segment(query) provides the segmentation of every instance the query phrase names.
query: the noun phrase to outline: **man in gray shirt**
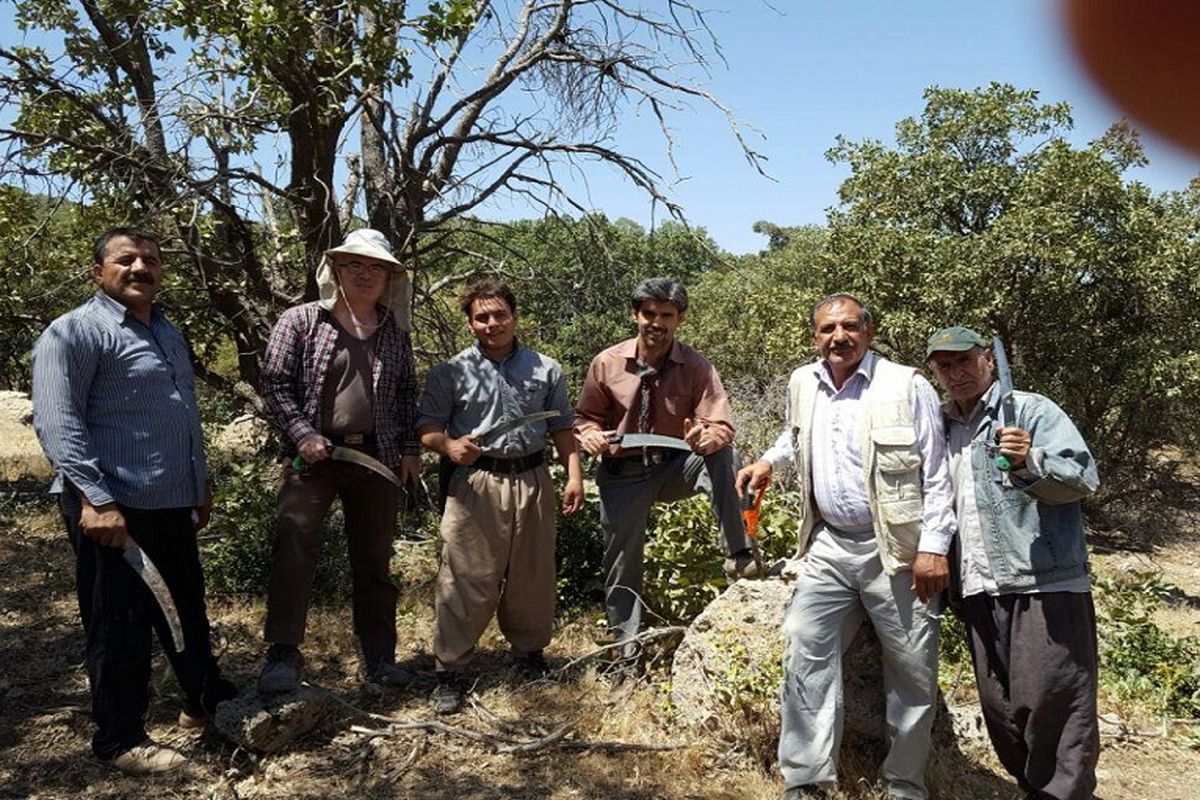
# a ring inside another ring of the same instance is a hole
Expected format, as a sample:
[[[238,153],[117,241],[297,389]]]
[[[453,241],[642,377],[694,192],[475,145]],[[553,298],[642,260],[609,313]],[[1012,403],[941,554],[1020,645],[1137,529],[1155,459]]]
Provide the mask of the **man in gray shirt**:
[[[432,701],[437,714],[455,713],[461,706],[464,694],[463,672],[473,657],[477,642],[494,613],[514,651],[519,669],[535,675],[547,668],[541,650],[550,642],[555,610],[555,489],[545,462],[546,436],[551,437],[568,477],[560,509],[568,515],[580,509],[584,495],[581,467],[572,429],[574,418],[560,364],[520,344],[515,337],[517,300],[503,283],[485,279],[468,287],[459,302],[477,342],[430,371],[419,407],[418,431],[423,445],[457,465],[449,483],[441,529],[443,546],[436,590],[436,630],[434,650],[439,678]],[[538,412],[558,412],[557,416],[524,424],[496,437],[481,437],[492,425]]]
[[[96,239],[92,271],[98,290],[89,301],[52,322],[33,347],[33,425],[56,474],[53,485],[75,554],[78,601],[86,636],[86,658],[96,732],[91,743],[95,756],[132,775],[175,769],[187,760],[178,751],[152,743],[145,729],[151,667],[152,628],[156,631],[184,693],[180,724],[197,726],[237,689],[221,676],[211,650],[196,532],[207,524],[212,504],[187,342],[152,303],[163,286],[163,267],[156,240],[133,228],[117,228]],[[171,594],[181,622],[184,648],[177,653],[162,613],[136,573],[122,558],[122,549],[132,541],[156,564]]]

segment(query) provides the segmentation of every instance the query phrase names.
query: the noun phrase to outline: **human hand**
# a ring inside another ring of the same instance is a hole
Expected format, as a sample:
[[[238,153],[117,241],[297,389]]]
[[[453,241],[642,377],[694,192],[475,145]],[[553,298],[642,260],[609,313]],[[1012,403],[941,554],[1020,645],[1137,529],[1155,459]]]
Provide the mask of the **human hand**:
[[[744,498],[747,492],[755,493],[769,485],[773,471],[771,464],[761,459],[739,470],[735,477],[735,487],[740,498]]]
[[[946,555],[924,552],[918,552],[913,565],[913,581],[911,587],[921,601],[926,603],[931,598],[936,596],[949,584],[949,563]]]
[[[297,447],[300,455],[304,462],[311,464],[329,458],[330,450],[332,444],[329,439],[319,434],[315,433],[307,436],[299,442]]]
[[[468,434],[456,439],[447,439],[445,443],[445,455],[453,462],[461,466],[471,466],[482,454],[481,448],[475,444],[475,434]]]
[[[1031,447],[1031,435],[1026,431],[1017,427],[1007,427],[998,429],[997,438],[999,453],[1007,459],[1010,465],[1010,469],[1019,469],[1023,467]]]
[[[124,516],[115,503],[109,503],[96,507],[83,498],[79,524],[82,533],[102,545],[112,547],[123,547],[130,541]]]
[[[582,479],[567,480],[563,493],[561,510],[564,515],[569,515],[574,513],[582,507],[585,495],[585,490]]]
[[[578,433],[576,437],[581,448],[594,457],[600,457],[612,451],[612,440],[616,435],[616,430],[605,431],[589,428]]]

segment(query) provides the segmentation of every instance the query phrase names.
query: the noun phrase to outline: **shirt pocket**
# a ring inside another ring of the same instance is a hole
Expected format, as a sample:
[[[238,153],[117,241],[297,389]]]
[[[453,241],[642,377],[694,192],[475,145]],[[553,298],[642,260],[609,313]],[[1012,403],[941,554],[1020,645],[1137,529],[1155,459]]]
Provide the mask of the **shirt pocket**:
[[[694,410],[690,396],[671,394],[664,394],[662,399],[664,408],[667,414],[682,419],[693,415]]]

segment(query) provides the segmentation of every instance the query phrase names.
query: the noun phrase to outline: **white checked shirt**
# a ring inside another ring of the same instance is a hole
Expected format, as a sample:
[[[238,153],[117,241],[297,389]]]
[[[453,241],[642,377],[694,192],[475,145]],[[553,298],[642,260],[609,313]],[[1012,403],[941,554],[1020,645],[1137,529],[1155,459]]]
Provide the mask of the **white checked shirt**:
[[[873,528],[872,514],[863,477],[863,460],[860,440],[863,410],[862,397],[869,384],[876,353],[869,352],[840,390],[835,388],[827,363],[823,360],[810,365],[818,380],[812,423],[812,482],[814,499],[824,521],[833,527],[848,532],[866,532]],[[923,514],[918,551],[942,554],[948,553],[955,530],[953,487],[950,480],[941,409],[936,393],[926,379],[917,374],[913,382],[912,411],[918,449],[922,458]],[[775,468],[794,459],[790,426],[786,425],[775,443],[762,457]],[[785,418],[790,418],[790,392]]]

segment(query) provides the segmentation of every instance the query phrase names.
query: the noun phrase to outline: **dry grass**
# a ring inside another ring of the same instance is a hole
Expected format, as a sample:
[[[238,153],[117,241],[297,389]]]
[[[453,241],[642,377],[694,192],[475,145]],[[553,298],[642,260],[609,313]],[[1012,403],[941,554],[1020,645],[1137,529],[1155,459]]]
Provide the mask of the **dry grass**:
[[[17,506],[10,502],[0,507],[7,532],[0,545],[0,797],[419,798],[604,798],[614,800],[775,798],[782,789],[772,764],[757,761],[750,748],[731,742],[705,739],[674,724],[664,690],[665,675],[653,675],[618,702],[611,702],[608,682],[593,665],[579,668],[553,682],[526,684],[510,668],[506,647],[494,627],[485,634],[475,668],[474,696],[486,711],[468,710],[448,721],[453,725],[491,733],[508,726],[532,735],[571,721],[575,740],[681,744],[666,752],[581,752],[551,747],[528,755],[507,755],[466,739],[416,732],[373,738],[351,731],[352,726],[384,727],[347,710],[287,753],[261,757],[239,751],[213,733],[197,734],[176,727],[177,689],[161,658],[156,665],[150,724],[154,737],[183,749],[193,760],[187,771],[140,782],[106,769],[89,757],[88,693],[81,663],[82,643],[73,596],[70,552],[55,513],[46,504]],[[408,690],[378,695],[360,688],[347,607],[338,604],[313,610],[306,649],[311,680],[361,710],[405,720],[429,719],[427,696],[432,687],[432,661],[427,648],[432,635],[431,584],[436,555],[426,546],[405,546],[398,565],[406,586],[399,621],[400,657],[419,673],[419,682]],[[1102,798],[1194,798],[1193,784],[1200,773],[1200,755],[1165,740],[1109,744],[1102,758]],[[986,745],[941,741],[929,774],[934,800],[1018,800],[1016,789],[1000,773]],[[255,679],[261,655],[261,603],[221,600],[210,604],[226,673],[243,685]],[[874,800],[880,796],[871,784],[881,753],[869,747],[848,746],[843,758],[841,800]],[[547,654],[554,666],[591,651],[594,617],[586,615],[564,624]]]

